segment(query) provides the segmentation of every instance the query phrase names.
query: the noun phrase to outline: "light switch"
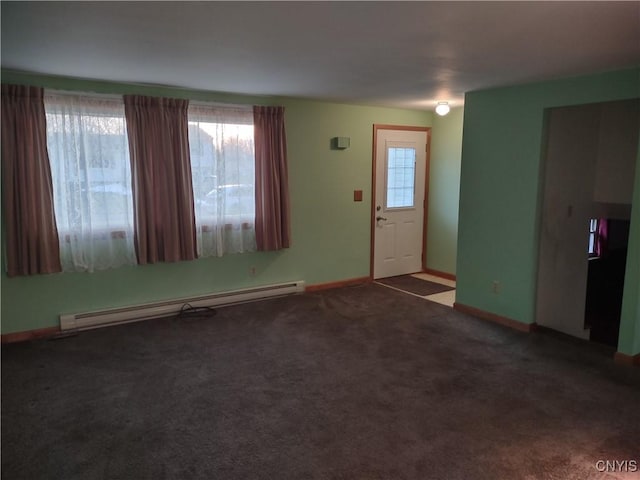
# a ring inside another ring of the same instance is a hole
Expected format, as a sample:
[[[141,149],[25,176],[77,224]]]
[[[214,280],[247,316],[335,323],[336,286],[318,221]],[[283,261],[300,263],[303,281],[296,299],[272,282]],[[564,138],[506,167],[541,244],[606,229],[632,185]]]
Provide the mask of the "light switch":
[[[361,190],[354,190],[354,202],[362,202],[363,200],[363,191]]]

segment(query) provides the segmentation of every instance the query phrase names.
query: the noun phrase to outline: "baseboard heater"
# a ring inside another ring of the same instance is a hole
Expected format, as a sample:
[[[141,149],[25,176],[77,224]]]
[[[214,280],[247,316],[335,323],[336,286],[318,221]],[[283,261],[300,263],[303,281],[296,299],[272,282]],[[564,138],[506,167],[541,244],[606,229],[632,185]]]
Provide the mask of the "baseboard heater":
[[[77,330],[84,330],[175,315],[187,304],[193,307],[216,307],[248,302],[263,299],[300,293],[304,291],[304,281],[292,282],[202,295],[186,298],[181,298],[139,305],[81,313],[60,315],[60,331]]]

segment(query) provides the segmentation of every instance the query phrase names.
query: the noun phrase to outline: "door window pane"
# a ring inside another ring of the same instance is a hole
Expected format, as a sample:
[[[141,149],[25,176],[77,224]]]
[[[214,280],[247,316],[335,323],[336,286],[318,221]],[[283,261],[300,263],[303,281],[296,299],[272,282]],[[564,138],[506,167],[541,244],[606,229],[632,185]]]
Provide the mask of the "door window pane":
[[[386,208],[411,208],[415,206],[415,178],[416,152],[415,148],[401,147],[387,147],[387,178],[386,201]]]

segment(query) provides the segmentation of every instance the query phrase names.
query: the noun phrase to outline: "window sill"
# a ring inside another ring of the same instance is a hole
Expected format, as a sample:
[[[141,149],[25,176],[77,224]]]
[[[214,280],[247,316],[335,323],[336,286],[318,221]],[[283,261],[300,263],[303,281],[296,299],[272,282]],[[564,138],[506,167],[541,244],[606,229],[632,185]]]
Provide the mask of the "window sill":
[[[118,239],[124,239],[128,236],[132,236],[133,232],[129,233],[123,230],[116,230],[112,231],[102,231],[94,232],[92,237],[99,240]],[[65,243],[71,243],[71,239],[75,237],[77,239],[78,234],[72,233],[60,233],[60,238],[64,238]]]
[[[226,223],[219,226],[227,230],[231,230],[235,228],[240,228],[243,230],[250,230],[254,228],[254,224],[250,222],[243,222],[239,224]],[[197,229],[204,233],[214,232],[219,225],[213,224],[200,224],[202,225],[197,225]]]

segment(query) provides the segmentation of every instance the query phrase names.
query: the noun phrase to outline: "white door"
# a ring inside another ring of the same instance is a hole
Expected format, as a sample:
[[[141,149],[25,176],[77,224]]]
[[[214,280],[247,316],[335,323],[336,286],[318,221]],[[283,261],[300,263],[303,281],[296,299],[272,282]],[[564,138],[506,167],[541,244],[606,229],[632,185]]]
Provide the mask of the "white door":
[[[375,279],[418,272],[422,270],[423,238],[425,200],[427,135],[426,131],[376,129],[375,175],[374,223],[373,234],[374,238],[373,275]]]

